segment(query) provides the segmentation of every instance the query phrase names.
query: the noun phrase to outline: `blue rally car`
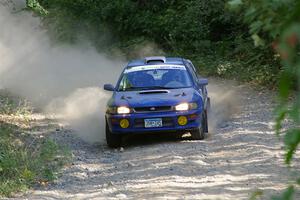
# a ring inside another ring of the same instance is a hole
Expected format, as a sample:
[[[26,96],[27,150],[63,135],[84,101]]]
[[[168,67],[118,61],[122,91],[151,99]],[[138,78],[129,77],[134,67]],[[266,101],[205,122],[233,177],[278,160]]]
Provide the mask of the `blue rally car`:
[[[136,133],[147,133],[160,131],[161,132],[167,131],[184,133],[185,132],[190,132],[193,139],[199,140],[204,139],[205,135],[208,131],[207,116],[207,111],[210,105],[206,87],[208,81],[199,77],[191,61],[183,58],[167,57],[146,57],[145,59],[135,60],[128,63],[121,75],[116,86],[109,84],[104,84],[104,89],[108,91],[113,91],[113,95],[108,102],[107,109],[105,117],[106,121],[106,140],[109,147],[117,147],[121,145],[122,138],[125,134]]]

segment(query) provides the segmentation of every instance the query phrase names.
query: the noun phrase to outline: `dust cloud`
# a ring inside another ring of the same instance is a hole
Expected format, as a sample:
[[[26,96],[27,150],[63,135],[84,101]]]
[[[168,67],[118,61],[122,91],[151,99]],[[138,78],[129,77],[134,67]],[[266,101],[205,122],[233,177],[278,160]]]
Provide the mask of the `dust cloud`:
[[[236,84],[232,81],[213,78],[209,80],[208,91],[211,101],[211,108],[208,116],[209,118],[209,126],[210,132],[214,132],[220,127],[224,127],[226,126],[226,122],[230,120],[234,115],[239,113],[240,109],[241,101],[238,95],[238,92]]]
[[[11,14],[11,8],[0,3],[0,88],[6,88],[12,93],[26,98],[32,102],[37,107],[47,111],[49,113],[54,113],[64,119],[63,123],[69,124],[79,136],[88,141],[95,142],[104,142],[104,117],[106,102],[110,95],[103,91],[102,87],[104,83],[110,83],[114,84],[121,71],[124,62],[120,59],[114,61],[98,53],[91,45],[86,44],[78,44],[75,46],[52,46],[48,36],[41,26],[39,18],[33,16],[28,12],[22,11]]]

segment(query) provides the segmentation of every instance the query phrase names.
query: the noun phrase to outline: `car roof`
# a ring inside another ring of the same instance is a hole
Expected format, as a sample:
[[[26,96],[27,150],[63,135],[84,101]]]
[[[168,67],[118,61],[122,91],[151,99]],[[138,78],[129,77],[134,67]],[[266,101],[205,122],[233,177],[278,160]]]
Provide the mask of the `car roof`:
[[[167,64],[171,64],[184,65],[184,59],[180,57],[167,57],[159,56],[156,56],[152,57],[146,57],[142,59],[133,60],[131,61],[127,64],[127,68],[133,67],[136,66],[140,66],[153,65],[157,64],[158,65]]]

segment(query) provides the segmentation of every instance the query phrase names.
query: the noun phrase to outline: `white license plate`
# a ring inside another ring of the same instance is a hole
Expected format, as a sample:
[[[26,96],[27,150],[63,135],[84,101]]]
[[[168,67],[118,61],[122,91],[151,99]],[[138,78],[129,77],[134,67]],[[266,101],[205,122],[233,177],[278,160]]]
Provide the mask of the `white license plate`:
[[[145,127],[146,128],[161,127],[162,127],[162,119],[160,118],[154,118],[150,119],[144,119]]]

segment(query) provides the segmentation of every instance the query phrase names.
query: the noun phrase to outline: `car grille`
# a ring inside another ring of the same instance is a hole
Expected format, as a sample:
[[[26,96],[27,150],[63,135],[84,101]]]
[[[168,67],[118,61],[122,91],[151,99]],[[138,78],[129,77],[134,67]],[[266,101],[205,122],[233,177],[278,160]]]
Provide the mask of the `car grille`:
[[[169,117],[163,117],[162,120],[163,127],[170,127],[174,126],[174,123],[173,118]],[[134,122],[134,127],[137,128],[143,128],[145,127],[144,123],[144,119],[135,119]]]
[[[138,107],[134,108],[134,110],[136,113],[151,112],[161,112],[170,111],[172,110],[172,106],[156,106],[151,107]]]

